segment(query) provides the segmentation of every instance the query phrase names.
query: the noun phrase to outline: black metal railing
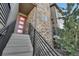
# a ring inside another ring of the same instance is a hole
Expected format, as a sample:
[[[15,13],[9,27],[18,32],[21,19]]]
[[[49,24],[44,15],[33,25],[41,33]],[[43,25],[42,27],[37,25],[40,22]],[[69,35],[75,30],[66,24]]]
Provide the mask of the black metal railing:
[[[48,44],[48,43],[38,32],[31,24],[30,22],[29,27],[29,33],[30,37],[33,47],[33,55],[36,56],[60,56],[60,54],[52,47]]]
[[[3,27],[0,31],[0,55],[2,55],[3,50],[5,47],[11,35],[14,31],[14,29],[16,21],[13,21],[10,25]]]
[[[10,9],[11,11],[10,4],[11,3],[0,3],[0,22],[1,20],[3,24],[6,25],[7,20],[9,15]]]

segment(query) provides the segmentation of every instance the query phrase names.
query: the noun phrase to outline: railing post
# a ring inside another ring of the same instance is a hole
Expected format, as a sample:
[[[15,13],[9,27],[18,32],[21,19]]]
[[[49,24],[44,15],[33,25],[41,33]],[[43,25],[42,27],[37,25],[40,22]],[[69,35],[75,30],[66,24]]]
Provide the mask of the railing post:
[[[35,53],[35,30],[34,28],[34,33],[33,44],[33,56]]]
[[[30,28],[31,30],[30,26],[30,22],[29,25],[28,33],[30,36]]]

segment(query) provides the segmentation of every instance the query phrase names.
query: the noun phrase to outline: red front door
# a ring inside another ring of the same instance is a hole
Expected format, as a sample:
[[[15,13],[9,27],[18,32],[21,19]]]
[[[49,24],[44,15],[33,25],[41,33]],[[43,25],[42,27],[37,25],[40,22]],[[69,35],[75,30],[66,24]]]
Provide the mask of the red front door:
[[[17,33],[23,34],[24,32],[26,20],[27,18],[25,16],[21,15],[19,15],[18,20],[18,27],[17,25],[18,29],[17,27]]]

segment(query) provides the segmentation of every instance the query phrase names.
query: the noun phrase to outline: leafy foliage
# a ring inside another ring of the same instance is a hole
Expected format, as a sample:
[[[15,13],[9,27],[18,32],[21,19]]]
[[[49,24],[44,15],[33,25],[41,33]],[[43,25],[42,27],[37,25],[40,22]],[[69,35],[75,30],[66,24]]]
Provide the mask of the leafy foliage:
[[[78,47],[79,42],[78,44],[79,38],[79,19],[77,19],[77,17],[79,14],[78,4],[76,7],[73,11],[72,10],[72,9],[75,4],[67,4],[67,11],[68,11],[66,16],[64,18],[64,29],[58,29],[60,38],[59,41],[59,45],[60,43],[61,48],[65,49],[67,51],[68,55],[74,55],[76,51],[76,50]],[[72,13],[70,12],[72,11]]]

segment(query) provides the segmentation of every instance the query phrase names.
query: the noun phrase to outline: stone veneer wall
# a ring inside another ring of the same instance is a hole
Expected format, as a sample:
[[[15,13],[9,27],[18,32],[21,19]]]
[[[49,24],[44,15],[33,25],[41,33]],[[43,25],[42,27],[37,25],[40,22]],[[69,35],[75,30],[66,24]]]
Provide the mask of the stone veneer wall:
[[[49,4],[45,4],[47,3],[43,4],[45,3],[38,3],[36,8],[35,6],[28,16],[28,22],[32,23],[32,24],[42,36],[43,37],[45,38],[48,43],[52,46],[53,46],[52,32],[52,28],[50,16],[50,8]]]
[[[36,11],[37,13],[36,8],[37,7],[34,7],[28,16],[27,21],[29,23],[31,23],[36,29],[36,23],[37,15]]]

